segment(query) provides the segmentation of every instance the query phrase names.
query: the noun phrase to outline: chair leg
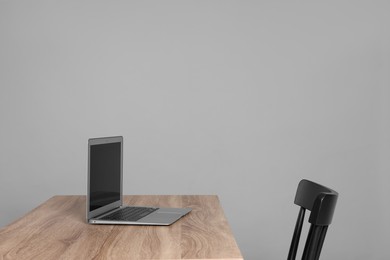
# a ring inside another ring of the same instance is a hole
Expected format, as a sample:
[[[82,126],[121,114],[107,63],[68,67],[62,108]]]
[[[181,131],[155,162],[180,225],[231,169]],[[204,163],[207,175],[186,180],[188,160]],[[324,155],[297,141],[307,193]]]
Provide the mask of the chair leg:
[[[297,221],[295,227],[293,236],[289,251],[288,257],[287,260],[295,260],[296,255],[298,247],[300,237],[304,219],[305,213],[305,209],[302,207],[301,206],[298,216]]]
[[[310,228],[308,236],[306,242],[302,258],[302,260],[316,260],[318,243],[319,242],[322,229],[322,226],[317,226],[312,224]]]
[[[325,238],[328,227],[329,226],[322,226],[322,229],[321,230],[319,239],[317,247],[315,260],[319,260],[320,255]]]
[[[308,251],[311,246],[312,241],[311,237],[312,239],[313,228],[314,230],[314,225],[311,225],[307,236],[305,245],[302,257],[302,260],[307,260]]]

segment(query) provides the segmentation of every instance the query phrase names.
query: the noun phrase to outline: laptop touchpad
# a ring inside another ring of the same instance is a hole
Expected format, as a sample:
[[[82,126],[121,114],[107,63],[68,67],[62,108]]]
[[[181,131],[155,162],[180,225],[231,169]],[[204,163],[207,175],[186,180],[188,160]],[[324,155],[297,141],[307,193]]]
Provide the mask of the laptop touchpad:
[[[166,225],[174,222],[180,218],[181,216],[181,214],[174,213],[160,212],[157,211],[137,221],[138,222],[147,222],[159,224],[164,224]]]

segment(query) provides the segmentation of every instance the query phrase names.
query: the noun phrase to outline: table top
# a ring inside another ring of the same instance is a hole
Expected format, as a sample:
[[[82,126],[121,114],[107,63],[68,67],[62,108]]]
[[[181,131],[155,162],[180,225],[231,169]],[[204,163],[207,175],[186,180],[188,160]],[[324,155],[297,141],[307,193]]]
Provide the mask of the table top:
[[[86,223],[86,211],[85,196],[54,196],[18,220],[1,229],[0,230],[0,259],[113,259],[243,259],[224,214],[217,195],[124,195],[124,204],[137,206],[180,207],[189,207],[194,210],[170,226],[141,226],[119,225],[91,225]]]

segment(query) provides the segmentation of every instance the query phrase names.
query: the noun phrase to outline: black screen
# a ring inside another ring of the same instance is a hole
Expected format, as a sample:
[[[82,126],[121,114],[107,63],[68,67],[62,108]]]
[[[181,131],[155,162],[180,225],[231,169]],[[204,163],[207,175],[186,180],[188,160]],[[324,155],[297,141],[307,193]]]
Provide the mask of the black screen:
[[[90,146],[90,206],[89,210],[91,211],[120,200],[121,167],[121,143],[113,143],[93,145]]]

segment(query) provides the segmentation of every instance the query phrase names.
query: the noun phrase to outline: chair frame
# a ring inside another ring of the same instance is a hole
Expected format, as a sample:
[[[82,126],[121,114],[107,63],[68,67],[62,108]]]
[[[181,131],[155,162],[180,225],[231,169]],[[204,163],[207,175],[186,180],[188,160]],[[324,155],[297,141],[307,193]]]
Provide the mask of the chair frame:
[[[331,189],[311,181],[304,179],[299,182],[295,198],[294,203],[300,207],[287,260],[295,260],[298,248],[301,233],[305,216],[305,211],[307,210],[311,211],[309,222],[311,224],[305,246],[302,257],[302,260],[318,260],[322,249],[328,227],[331,223],[333,218],[334,212],[338,197],[338,193]]]

